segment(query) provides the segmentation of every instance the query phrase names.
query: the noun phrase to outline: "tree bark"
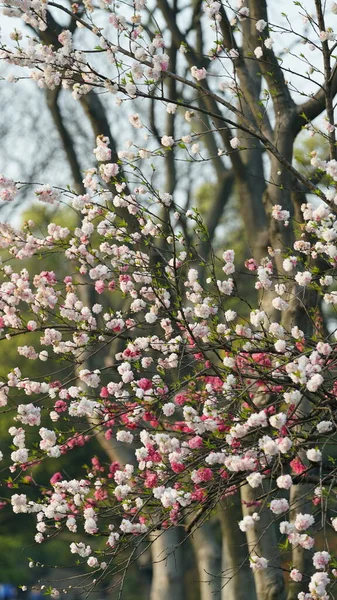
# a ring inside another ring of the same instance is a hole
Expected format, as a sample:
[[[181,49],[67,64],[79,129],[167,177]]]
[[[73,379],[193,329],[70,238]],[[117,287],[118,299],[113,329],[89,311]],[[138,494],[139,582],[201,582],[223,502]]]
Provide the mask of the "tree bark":
[[[220,540],[216,540],[216,528],[219,522],[217,521],[208,521],[194,531],[191,539],[196,557],[199,575],[200,600],[221,600],[221,591],[222,583],[220,574],[221,570],[221,549]]]
[[[182,547],[179,545],[181,541],[178,528],[172,528],[165,531],[156,531],[151,535],[152,539],[151,552],[152,556],[153,572],[150,600],[185,600],[185,595],[183,583],[183,576],[184,572]]]
[[[285,600],[286,596],[285,584],[282,570],[281,569],[277,535],[275,526],[273,522],[274,518],[273,514],[266,509],[262,509],[259,513],[261,518],[252,529],[248,530],[246,534],[247,538],[248,549],[250,553],[269,559],[269,564],[268,568],[254,571],[254,576],[257,600]],[[243,501],[243,515],[251,515],[256,511],[256,507],[255,503],[257,498],[261,493],[261,487],[257,491],[246,484],[242,489],[241,493],[241,497]]]
[[[298,545],[292,548],[292,567],[298,569],[301,573],[305,574],[304,581],[300,582],[289,580],[287,600],[297,600],[299,592],[307,592],[308,578],[313,572],[312,554]],[[290,495],[290,521],[294,520],[298,512],[309,513],[312,509],[312,505],[306,498],[306,497],[310,490],[312,493],[312,485],[304,484],[291,486]]]
[[[248,549],[244,533],[239,530],[238,521],[242,519],[242,513],[240,500],[240,496],[237,494],[235,498],[229,498],[225,503],[225,505],[220,507],[219,515],[220,519],[222,534],[222,589],[221,600],[257,600],[254,579],[248,561]]]

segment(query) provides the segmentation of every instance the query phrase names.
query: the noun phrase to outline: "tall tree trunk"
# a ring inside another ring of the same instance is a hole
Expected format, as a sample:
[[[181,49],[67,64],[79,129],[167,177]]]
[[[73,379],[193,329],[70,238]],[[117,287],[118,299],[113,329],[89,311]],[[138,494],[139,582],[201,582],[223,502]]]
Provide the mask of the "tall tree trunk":
[[[221,600],[256,600],[255,584],[252,572],[248,563],[248,550],[244,533],[239,530],[238,521],[242,519],[242,514],[240,496],[237,494],[235,498],[229,498],[221,508],[219,512],[222,534],[222,589]]]
[[[192,541],[197,563],[199,575],[200,600],[221,600],[221,592],[222,582],[220,574],[221,572],[221,550],[220,535],[218,540],[215,532],[218,525],[217,520],[206,522],[200,527],[193,532]]]
[[[278,546],[278,540],[275,526],[273,522],[274,516],[271,511],[263,508],[259,513],[260,519],[253,528],[248,530],[246,534],[249,553],[269,559],[269,564],[268,568],[254,571],[254,576],[257,600],[285,600],[286,596],[285,584],[283,574],[280,563],[280,556]],[[261,487],[257,491],[246,484],[242,489],[241,496],[244,502],[243,507],[243,515],[250,515],[257,511],[255,503],[257,498],[261,493]]]
[[[184,569],[182,548],[180,544],[181,541],[178,528],[172,528],[165,531],[156,531],[151,535],[152,541],[151,549],[153,573],[150,600],[185,600],[185,596],[183,583]]]
[[[301,573],[305,574],[304,581],[301,582],[289,581],[288,593],[287,600],[297,600],[299,592],[307,591],[308,582],[308,578],[313,572],[312,554],[308,551],[303,549],[300,545],[292,547],[292,559],[291,557],[292,567],[298,569]],[[290,490],[290,521],[294,520],[298,512],[309,513],[312,511],[312,505],[306,498],[310,490],[312,493],[312,485],[304,484],[294,485]]]

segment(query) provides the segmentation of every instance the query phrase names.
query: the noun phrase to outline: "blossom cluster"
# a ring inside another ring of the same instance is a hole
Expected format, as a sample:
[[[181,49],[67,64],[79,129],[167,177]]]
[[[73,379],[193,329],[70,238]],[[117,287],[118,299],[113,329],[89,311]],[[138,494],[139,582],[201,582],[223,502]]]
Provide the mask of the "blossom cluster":
[[[309,576],[290,564],[289,579],[307,586],[298,596],[299,600],[327,600],[336,574],[333,554],[318,534],[325,516],[330,536],[337,532],[334,459],[329,460],[329,447],[336,434],[336,335],[325,333],[313,307],[336,308],[335,271],[337,258],[336,159],[323,160],[313,151],[310,163],[330,184],[324,201],[302,202],[299,232],[290,247],[270,247],[263,257],[247,257],[243,270],[258,294],[256,305],[243,307],[238,285],[241,267],[231,247],[205,264],[180,230],[192,230],[207,243],[207,232],[197,212],[180,210],[177,199],[137,171],[138,162],[180,149],[201,162],[204,154],[192,125],[192,134],[176,137],[172,131],[157,133],[159,149],[138,147],[131,141],[115,155],[108,136],[98,135],[94,151],[95,165],[84,172],[84,194],[56,190],[50,185],[39,186],[33,191],[39,201],[56,206],[61,199],[78,213],[77,226],[62,227],[51,221],[42,235],[31,220],[20,229],[0,223],[0,341],[5,354],[7,343],[16,338],[21,367],[14,366],[0,382],[0,411],[11,415],[10,448],[0,452],[13,513],[30,513],[36,521],[35,543],[43,543],[65,528],[71,535],[69,550],[93,570],[104,571],[110,559],[139,543],[154,530],[185,524],[199,512],[204,516],[221,501],[248,489],[255,501],[244,503],[238,526],[243,538],[258,530],[267,512],[269,522],[276,525],[281,544],[311,553],[314,573]],[[1,44],[0,59],[27,72],[40,88],[55,89],[62,85],[78,100],[96,88],[116,96],[117,107],[126,99],[152,98],[162,101],[170,118],[183,106],[185,123],[193,124],[197,107],[188,99],[199,91],[221,108],[235,112],[236,102],[227,102],[227,93],[238,95],[236,69],[242,67],[241,49],[234,43],[243,23],[252,17],[243,0],[231,4],[231,21],[223,27],[223,6],[219,1],[205,0],[202,9],[218,41],[206,59],[193,56],[183,78],[170,74],[170,56],[161,33],[149,34],[142,21],[147,12],[145,0],[123,3],[124,15],[113,2],[104,2],[104,23],[109,31],[94,25],[96,5],[86,0],[84,10],[75,2],[69,11],[76,27],[88,29],[97,41],[96,50],[107,61],[106,70],[98,71],[89,52],[76,47],[75,34],[64,28],[52,45],[44,42],[48,5],[46,0],[6,0],[5,14],[19,18],[42,35],[29,40],[16,30],[11,34],[12,46]],[[73,480],[58,470],[58,459],[98,437],[126,448],[130,461],[101,464],[97,458]],[[273,53],[275,25],[253,17],[251,59],[261,66],[278,63]],[[50,484],[32,492],[12,487],[12,479],[26,473],[33,488],[40,488],[32,476],[41,460],[56,464]],[[173,76],[188,89],[182,101],[149,94],[146,89],[162,90],[161,79]],[[212,92],[213,59],[217,58],[234,70],[231,84],[219,83],[225,99]],[[235,159],[247,143],[238,130],[244,121],[235,114],[238,134],[225,131],[226,153]],[[269,212],[273,227],[291,229],[293,218],[289,209],[276,202]],[[10,202],[17,198],[21,185],[0,175],[0,200]],[[317,41],[306,46],[327,53],[336,36],[332,29],[319,31],[315,26]],[[274,568],[271,557],[260,556],[255,546],[247,558],[253,573]],[[129,126],[138,131],[146,128],[145,118],[135,111],[128,115]],[[99,556],[95,551],[95,537],[107,539],[105,549]],[[180,44],[181,61],[192,55],[188,41]],[[39,371],[42,363],[49,376],[28,376],[32,364]],[[305,484],[303,501],[293,501],[295,487]],[[50,270],[48,258],[57,256],[60,270]],[[225,43],[224,30],[231,28],[232,48]],[[330,118],[325,128],[333,136],[336,127]],[[217,157],[222,160],[224,150],[219,147]],[[267,152],[274,150],[268,138]],[[131,164],[132,176],[125,176]],[[259,144],[265,140],[258,131]]]
[[[36,542],[41,543],[64,525],[72,534],[107,535],[107,554],[118,553],[133,536],[136,542],[155,528],[171,526],[183,521],[187,514],[238,491],[245,484],[258,491],[276,486],[276,494],[269,499],[270,518],[285,518],[292,508],[289,493],[293,485],[313,479],[313,514],[302,513],[299,506],[291,520],[279,523],[280,535],[286,536],[290,545],[313,550],[319,521],[316,515],[322,495],[321,481],[327,487],[335,474],[325,466],[324,447],[328,436],[335,433],[334,408],[337,391],[332,371],[335,367],[336,338],[325,339],[316,329],[316,339],[285,320],[273,321],[262,305],[251,311],[246,322],[228,307],[228,298],[236,295],[234,250],[228,248],[218,260],[222,269],[210,270],[206,288],[200,282],[196,256],[172,226],[168,240],[159,214],[141,206],[137,184],[131,192],[118,182],[115,168],[116,195],[107,203],[105,174],[97,173],[94,185],[86,176],[87,196],[73,196],[70,201],[82,219],[74,231],[49,223],[45,237],[36,235],[31,221],[21,230],[2,224],[0,245],[6,256],[1,266],[0,301],[1,344],[18,334],[27,341],[16,350],[27,362],[59,360],[74,364],[74,380],[49,378],[44,381],[33,381],[17,367],[10,371],[0,390],[0,407],[16,406],[9,431],[15,450],[3,458],[13,475],[30,469],[43,460],[53,460],[89,442],[98,433],[131,447],[135,462],[99,466],[95,460],[87,475],[71,480],[56,472],[51,481],[51,490],[36,503],[25,493],[14,493],[10,500],[15,513],[32,513],[36,519]],[[284,259],[286,275],[275,278],[275,252],[255,263],[253,258],[246,261],[247,274],[253,274],[256,287],[273,291],[272,305],[285,316],[295,290],[313,286],[318,277],[321,281],[318,290],[324,302],[330,304],[334,253],[336,219],[328,207],[305,204],[302,209],[310,242],[302,238],[294,243],[294,256]],[[50,252],[77,265],[79,275],[58,276],[57,272],[47,270],[31,273],[19,263],[38,254],[47,259]],[[326,550],[314,554],[313,563],[317,571],[308,586],[312,598],[325,597],[330,556]],[[76,543],[76,537],[69,547],[93,568],[103,569],[89,545]],[[244,534],[259,523],[261,506],[259,500],[238,525]],[[106,368],[90,367],[90,355],[111,347],[112,364]],[[108,165],[111,158],[107,139],[99,137],[95,153],[102,164]],[[74,435],[66,424],[70,420],[92,423],[92,433]],[[81,295],[81,276],[86,278],[98,301],[87,305]],[[149,241],[162,247],[160,271],[146,248]],[[118,211],[121,207],[137,220],[137,229],[121,225]],[[269,568],[268,558],[251,554],[250,563],[253,571]],[[323,278],[316,274],[315,261],[323,254],[328,265]],[[100,516],[108,502],[114,512],[114,522],[100,521]],[[126,309],[113,311],[111,298],[124,296]],[[167,210],[166,198],[152,187],[148,192]],[[31,444],[27,431],[36,431],[38,444]],[[294,570],[291,576],[299,581],[302,574]],[[324,479],[316,477],[318,463]],[[310,403],[310,418],[306,417],[306,404]],[[199,219],[191,212],[191,224]],[[330,530],[337,528],[334,518]],[[275,219],[283,212],[278,207]]]

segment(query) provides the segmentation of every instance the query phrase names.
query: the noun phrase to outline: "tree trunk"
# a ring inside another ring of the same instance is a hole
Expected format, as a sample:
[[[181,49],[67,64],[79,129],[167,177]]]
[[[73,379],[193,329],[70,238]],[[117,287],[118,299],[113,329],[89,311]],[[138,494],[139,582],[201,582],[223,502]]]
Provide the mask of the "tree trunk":
[[[152,534],[152,543],[151,548],[153,568],[153,573],[150,600],[185,600],[183,580],[184,571],[182,551],[182,547],[179,545],[181,541],[178,528],[172,528],[165,531],[157,531]]]
[[[254,571],[254,576],[257,600],[285,600],[286,596],[284,577],[281,569],[278,542],[275,526],[273,522],[275,516],[268,510],[264,508],[259,512],[260,516],[260,521],[256,522],[255,526],[246,533],[249,552],[268,559],[269,563],[268,568]],[[257,491],[246,484],[242,489],[241,493],[241,497],[244,502],[243,507],[243,515],[252,515],[256,510],[256,505],[254,505],[258,496],[261,495],[261,486]]]
[[[218,521],[207,521],[200,527],[194,531],[191,539],[196,557],[199,575],[200,597],[201,600],[221,600],[221,594],[222,580],[220,575],[221,569],[221,549],[220,540],[216,539],[216,529],[218,525]]]
[[[291,567],[298,569],[301,573],[305,574],[304,581],[300,582],[289,580],[287,600],[297,600],[299,592],[307,592],[308,582],[308,578],[313,572],[312,554],[307,550],[304,549],[299,545],[292,547]],[[305,499],[310,489],[312,493],[312,486],[304,484],[291,486],[290,495],[290,504],[291,508],[290,513],[290,521],[294,520],[298,512],[306,513],[310,513],[312,509],[309,502]]]
[[[237,494],[235,498],[229,498],[219,512],[222,534],[222,589],[221,600],[256,600],[255,582],[248,561],[248,550],[244,534],[239,530],[238,521],[242,519],[242,513],[240,500],[240,496]]]

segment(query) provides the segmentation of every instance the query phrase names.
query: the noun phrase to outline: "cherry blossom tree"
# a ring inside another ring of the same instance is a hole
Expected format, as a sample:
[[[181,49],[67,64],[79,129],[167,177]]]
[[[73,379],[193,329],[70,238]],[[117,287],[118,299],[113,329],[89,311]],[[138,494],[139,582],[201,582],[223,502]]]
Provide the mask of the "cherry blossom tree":
[[[122,447],[135,443],[134,458],[95,467],[71,482],[56,472],[49,494],[44,491],[39,502],[22,493],[10,497],[14,512],[37,513],[37,543],[65,527],[75,535],[70,550],[85,560],[98,578],[126,569],[143,542],[168,548],[167,533],[182,524],[187,538],[194,533],[218,505],[226,534],[239,522],[243,543],[231,544],[224,534],[224,566],[217,583],[226,597],[236,598],[240,572],[253,577],[241,596],[252,595],[253,580],[257,599],[293,597],[304,599],[333,597],[334,559],[329,546],[334,529],[334,460],[328,461],[335,433],[334,335],[327,332],[322,316],[322,305],[334,306],[336,144],[334,118],[336,83],[334,32],[326,23],[337,11],[335,3],[328,8],[318,0],[309,9],[296,2],[305,29],[284,13],[275,21],[268,16],[266,2],[209,2],[188,7],[159,0],[151,7],[142,2],[118,7],[105,1],[100,8],[89,1],[68,6],[35,0],[5,2],[6,13],[21,18],[39,35],[26,40],[17,28],[11,35],[12,45],[3,45],[0,58],[16,67],[14,78],[30,76],[56,100],[61,85],[90,111],[98,92],[115,95],[119,106],[145,106],[147,113],[129,111],[128,122],[135,130],[134,140],[117,153],[101,118],[94,154],[98,163],[79,179],[80,167],[61,121],[57,121],[78,189],[56,189],[46,184],[34,190],[38,199],[46,203],[68,202],[78,214],[78,226],[73,230],[50,223],[44,236],[37,235],[31,222],[18,232],[8,224],[1,227],[1,246],[9,255],[3,262],[0,309],[3,347],[9,337],[24,335],[27,341],[17,346],[20,355],[31,361],[60,359],[73,373],[36,382],[14,368],[3,383],[1,404],[14,412],[12,466],[13,477],[42,460],[53,460],[98,436],[123,453]],[[239,197],[250,251],[245,264],[246,276],[260,294],[256,307],[248,306],[235,283],[235,254],[230,248],[217,257],[210,248],[220,216],[234,181]],[[176,162],[207,167],[210,162],[218,178],[218,192],[205,227],[197,211],[181,206],[176,184]],[[48,263],[48,255],[57,253],[70,269],[66,278],[46,269],[30,273],[18,263],[36,255]],[[311,156],[311,168],[302,168],[293,161],[294,141],[302,129],[319,140]],[[13,200],[25,186],[3,176],[0,197],[7,202]],[[80,532],[107,540],[103,558],[76,537]],[[26,429],[38,428],[37,446],[26,444]],[[77,46],[73,34],[77,28],[88,31],[88,38]],[[69,26],[58,31],[55,14],[69,17]],[[70,420],[90,422],[74,434]],[[165,131],[156,126],[165,109],[167,116]],[[166,182],[163,186],[158,174],[165,158]],[[18,400],[18,390],[32,397],[27,404]],[[39,343],[31,345],[28,336],[39,331]],[[242,515],[232,499],[241,493]],[[104,356],[109,349],[113,361],[104,365]],[[279,47],[282,36],[286,36],[288,48]],[[185,123],[177,129],[182,110]],[[233,311],[234,296],[241,304]]]

